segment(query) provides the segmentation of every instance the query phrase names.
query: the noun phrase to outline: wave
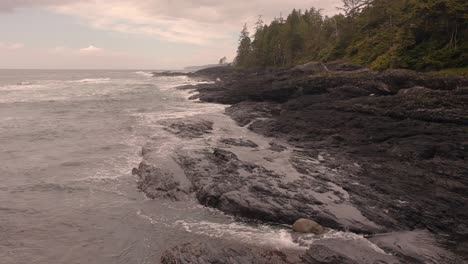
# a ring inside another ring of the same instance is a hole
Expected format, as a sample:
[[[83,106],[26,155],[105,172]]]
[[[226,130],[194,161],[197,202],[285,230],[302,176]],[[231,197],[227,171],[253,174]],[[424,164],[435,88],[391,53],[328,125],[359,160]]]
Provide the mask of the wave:
[[[85,79],[69,81],[67,82],[70,83],[88,83],[95,84],[108,83],[112,80],[109,78],[87,78]]]
[[[21,86],[25,86],[32,85],[32,83],[31,82],[23,81],[24,82],[20,82],[16,85]]]
[[[146,77],[153,77],[153,74],[148,72],[140,71],[135,72],[136,74]]]
[[[46,86],[37,84],[31,84],[33,83],[24,84],[27,82],[23,82],[13,85],[0,86],[0,91],[15,91],[30,90],[35,89],[46,88]]]

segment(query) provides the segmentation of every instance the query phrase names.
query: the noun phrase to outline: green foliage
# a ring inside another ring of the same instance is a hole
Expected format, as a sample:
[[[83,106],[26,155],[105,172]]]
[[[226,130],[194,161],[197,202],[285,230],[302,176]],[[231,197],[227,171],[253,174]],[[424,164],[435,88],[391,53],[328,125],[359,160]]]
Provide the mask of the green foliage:
[[[315,60],[319,61],[344,60],[368,66],[376,70],[382,70],[390,68],[405,68],[423,71],[431,71],[449,68],[463,68],[468,66],[468,1],[464,0],[343,0],[345,15],[340,14],[330,17],[322,15],[320,10],[313,8],[309,10],[293,10],[286,19],[276,19],[269,25],[265,25],[260,16],[252,42],[244,26],[238,51],[237,65],[241,67],[284,67]]]
[[[235,61],[235,65],[239,67],[249,67],[253,65],[253,61],[254,59],[252,56],[253,51],[252,50],[252,45],[249,32],[246,24],[245,24],[241,32],[239,39],[239,45],[236,58]]]
[[[466,68],[452,68],[441,70],[442,71],[432,72],[435,74],[443,76],[463,76],[468,77],[468,67],[464,67]]]

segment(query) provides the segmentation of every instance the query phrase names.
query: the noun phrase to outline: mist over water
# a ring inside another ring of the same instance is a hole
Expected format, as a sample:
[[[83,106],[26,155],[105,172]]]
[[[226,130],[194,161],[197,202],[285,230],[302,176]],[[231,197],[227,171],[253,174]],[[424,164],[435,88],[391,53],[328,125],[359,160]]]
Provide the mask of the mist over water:
[[[253,226],[236,222],[233,218],[214,210],[199,206],[195,201],[181,202],[150,200],[136,190],[136,177],[131,174],[131,169],[139,165],[141,148],[149,138],[161,138],[161,152],[170,151],[171,137],[166,137],[158,121],[168,118],[180,117],[207,112],[222,112],[223,106],[191,102],[186,99],[187,93],[171,89],[177,86],[195,82],[184,77],[166,78],[153,78],[147,72],[120,71],[33,71],[1,70],[0,75],[0,213],[0,258],[2,264],[39,263],[158,263],[161,255],[167,248],[181,243],[219,238],[240,240],[249,243],[261,242],[283,247],[298,247],[284,229],[265,226]]]

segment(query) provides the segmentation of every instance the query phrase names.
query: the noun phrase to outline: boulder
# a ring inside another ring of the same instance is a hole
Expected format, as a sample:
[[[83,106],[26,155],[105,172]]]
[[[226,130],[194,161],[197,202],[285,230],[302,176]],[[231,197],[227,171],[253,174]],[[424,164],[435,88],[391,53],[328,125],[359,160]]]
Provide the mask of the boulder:
[[[308,233],[319,234],[323,234],[324,232],[324,228],[319,224],[311,220],[307,219],[299,219],[294,223],[292,227],[294,231],[302,233]]]

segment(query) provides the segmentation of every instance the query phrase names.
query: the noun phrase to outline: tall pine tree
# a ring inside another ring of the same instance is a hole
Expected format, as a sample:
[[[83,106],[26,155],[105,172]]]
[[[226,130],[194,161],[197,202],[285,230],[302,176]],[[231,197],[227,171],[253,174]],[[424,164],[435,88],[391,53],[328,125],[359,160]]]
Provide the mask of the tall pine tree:
[[[240,34],[239,41],[239,46],[237,51],[237,55],[235,61],[236,66],[239,67],[248,67],[252,66],[253,59],[252,56],[252,44],[249,31],[248,30],[247,24],[244,24],[244,26]]]

